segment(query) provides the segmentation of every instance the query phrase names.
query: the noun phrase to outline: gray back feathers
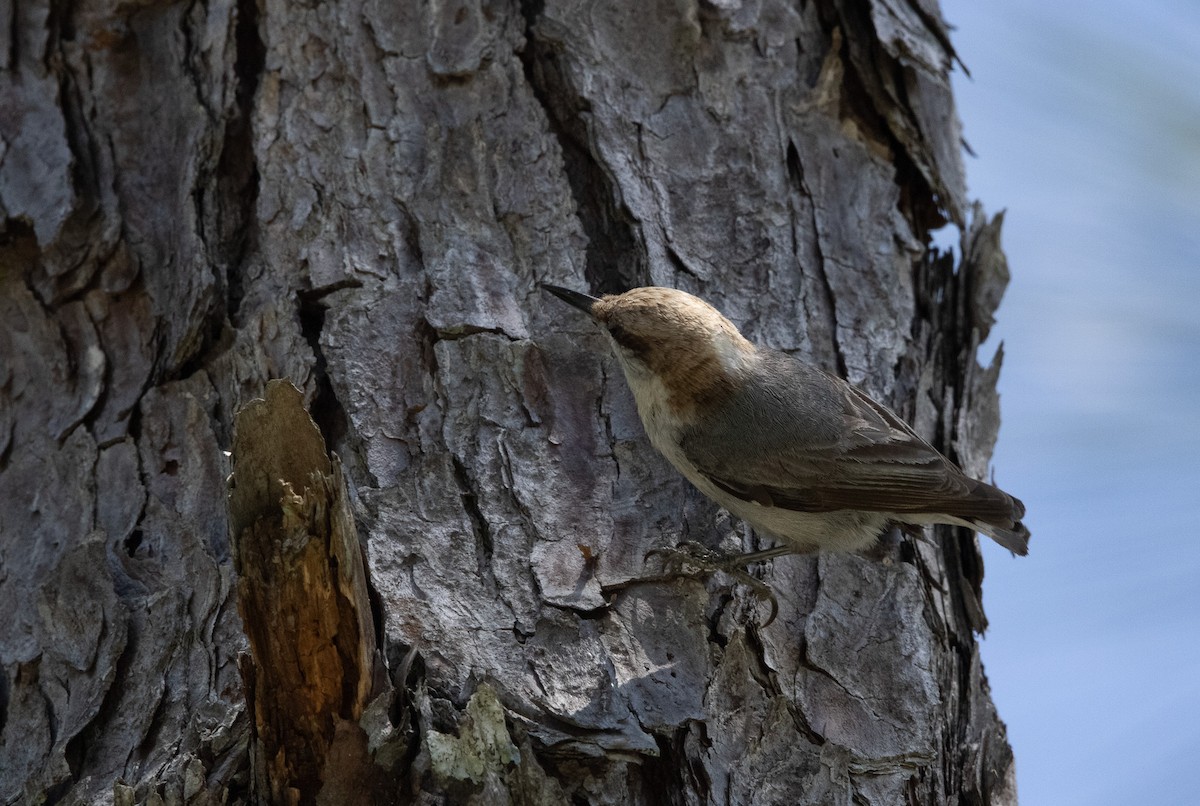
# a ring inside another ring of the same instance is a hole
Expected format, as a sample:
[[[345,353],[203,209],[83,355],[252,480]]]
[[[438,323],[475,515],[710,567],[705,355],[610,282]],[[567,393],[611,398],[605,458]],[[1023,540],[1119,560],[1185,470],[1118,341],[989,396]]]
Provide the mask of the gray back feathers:
[[[867,511],[914,517],[944,515],[974,524],[1013,550],[1024,553],[1029,533],[1018,523],[1025,511],[1021,502],[989,484],[967,477],[961,470],[911,430],[898,415],[844,381],[776,351],[760,350],[764,371],[739,386],[709,415],[684,432],[680,446],[686,457],[720,489],[745,500],[802,512]],[[771,397],[781,398],[787,405],[763,405]],[[781,420],[782,411],[792,416]]]

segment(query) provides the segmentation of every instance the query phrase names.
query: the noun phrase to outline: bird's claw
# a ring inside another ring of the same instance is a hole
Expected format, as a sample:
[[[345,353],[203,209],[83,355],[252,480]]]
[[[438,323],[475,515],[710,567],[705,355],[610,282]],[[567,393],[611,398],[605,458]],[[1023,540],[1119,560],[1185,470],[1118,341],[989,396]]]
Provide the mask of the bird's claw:
[[[728,558],[724,555],[697,542],[686,541],[675,547],[665,547],[650,549],[643,557],[644,561],[654,558],[659,558],[665,575],[673,577],[695,575],[700,575],[724,569],[724,563]],[[696,570],[689,571],[689,565]]]
[[[701,576],[722,572],[749,588],[754,595],[770,604],[770,614],[760,628],[766,628],[774,621],[778,613],[778,601],[773,591],[766,583],[750,574],[744,567],[747,561],[745,555],[727,555],[713,550],[701,544],[689,541],[672,548],[655,548],[647,552],[643,559],[654,557],[661,558],[663,573],[658,577],[664,579]]]

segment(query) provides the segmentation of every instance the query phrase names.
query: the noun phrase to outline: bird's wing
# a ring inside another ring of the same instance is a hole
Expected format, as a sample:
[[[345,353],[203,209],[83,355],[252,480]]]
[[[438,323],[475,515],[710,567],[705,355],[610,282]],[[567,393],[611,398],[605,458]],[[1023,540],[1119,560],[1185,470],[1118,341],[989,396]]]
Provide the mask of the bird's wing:
[[[684,434],[680,444],[684,454],[714,485],[731,495],[763,505],[808,512],[852,510],[894,513],[934,513],[1011,525],[1024,514],[1020,502],[996,488],[970,478],[914,432],[898,415],[842,380],[781,355],[773,361],[773,377],[791,379],[774,385],[768,393],[779,397],[805,388],[807,401],[792,401],[776,410],[790,412],[787,419],[770,416],[740,393],[730,400],[725,411]]]

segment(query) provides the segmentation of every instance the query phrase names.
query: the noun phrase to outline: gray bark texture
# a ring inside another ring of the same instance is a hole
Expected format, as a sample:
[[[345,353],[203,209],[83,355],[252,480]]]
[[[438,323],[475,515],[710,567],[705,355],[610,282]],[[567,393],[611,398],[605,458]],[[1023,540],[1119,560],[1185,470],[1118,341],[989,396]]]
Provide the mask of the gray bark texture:
[[[896,408],[970,472],[984,477],[998,426],[998,354],[985,369],[975,359],[1008,278],[995,219],[967,201],[949,74],[954,58],[936,0],[573,0],[292,3],[279,0],[7,0],[0,9],[0,674],[0,800],[6,803],[946,804],[1015,804],[1014,762],[979,663],[982,563],[974,536],[949,529],[885,541],[876,556],[789,556],[754,569],[778,594],[780,617],[764,629],[762,601],[724,576],[640,585],[646,551],[688,539],[736,550],[759,542],[699,495],[647,444],[619,368],[592,324],[536,287],[540,280],[598,293],[651,284],[684,288],[714,303],[753,339],[839,372]],[[964,229],[960,256],[931,249],[930,232],[950,220]]]

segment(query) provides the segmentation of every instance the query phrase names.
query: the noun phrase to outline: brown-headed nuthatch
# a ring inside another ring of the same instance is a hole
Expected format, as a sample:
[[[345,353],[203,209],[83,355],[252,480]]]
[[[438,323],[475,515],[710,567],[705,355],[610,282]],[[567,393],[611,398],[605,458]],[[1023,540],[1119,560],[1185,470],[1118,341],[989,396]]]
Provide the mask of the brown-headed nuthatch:
[[[600,298],[545,284],[544,289],[589,314],[611,337],[651,443],[700,491],[758,530],[781,539],[787,545],[757,556],[824,550],[855,551],[872,545],[889,524],[954,524],[981,532],[1017,554],[1026,555],[1030,533],[1022,523],[1024,504],[1000,489],[969,477],[923,439],[895,413],[845,381],[779,352],[755,347],[715,308],[687,292],[650,286]]]

